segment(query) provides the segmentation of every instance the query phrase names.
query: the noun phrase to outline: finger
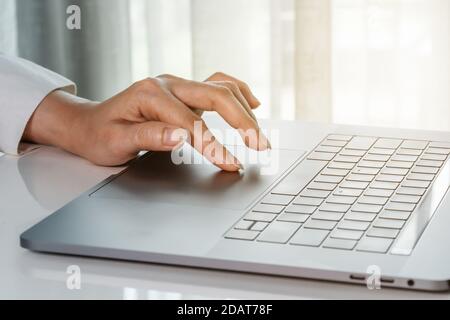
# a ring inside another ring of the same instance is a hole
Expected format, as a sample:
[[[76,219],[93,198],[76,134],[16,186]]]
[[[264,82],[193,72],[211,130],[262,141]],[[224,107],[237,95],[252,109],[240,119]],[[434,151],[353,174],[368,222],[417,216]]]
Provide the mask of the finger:
[[[258,150],[265,150],[271,147],[268,140],[261,131],[256,121],[250,116],[231,90],[226,87],[217,85],[210,83],[206,83],[191,81],[179,78],[173,78],[166,79],[169,83],[171,91],[177,98],[190,107],[197,108],[209,111],[217,111],[233,128],[238,129],[240,133],[245,132],[250,132],[251,134],[246,136],[256,137],[255,141],[251,141],[250,139],[243,136],[244,141],[248,147]]]
[[[208,78],[206,81],[229,81],[233,82],[238,86],[240,90],[252,109],[254,109],[260,106],[261,104],[260,102],[255,96],[252,92],[249,86],[244,82],[238,79],[226,74],[221,72],[217,72]]]
[[[189,139],[189,135],[188,131],[180,127],[171,125],[167,123],[155,121],[150,121],[137,124],[131,125],[128,130],[130,145],[130,152],[137,152],[145,150],[152,151],[170,151],[180,146]]]
[[[226,87],[231,90],[234,95],[245,109],[250,116],[257,122],[257,120],[248,102],[243,95],[239,88],[237,84],[231,81],[208,81],[208,83],[211,83],[219,86],[223,86]]]
[[[195,121],[193,126],[191,130],[193,130],[192,138],[192,146],[211,162],[222,169],[228,171],[238,171],[243,168],[240,162],[216,139],[205,123],[201,118]]]
[[[139,85],[135,94],[142,97],[139,106],[140,112],[146,119],[157,119],[162,122],[186,129],[190,134],[189,140],[192,146],[212,163],[225,171],[237,171],[243,167],[238,160],[221,144],[216,140],[201,118],[197,115],[188,107],[180,101],[168,91],[160,88],[154,81],[149,81]]]

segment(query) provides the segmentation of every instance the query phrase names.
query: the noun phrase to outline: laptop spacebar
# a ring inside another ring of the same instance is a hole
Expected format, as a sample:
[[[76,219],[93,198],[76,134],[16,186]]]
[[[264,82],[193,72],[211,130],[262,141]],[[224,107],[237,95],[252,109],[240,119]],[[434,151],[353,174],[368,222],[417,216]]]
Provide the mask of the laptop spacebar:
[[[290,195],[294,196],[299,194],[314,177],[327,165],[328,161],[311,160],[307,159],[304,160],[281,181],[272,191],[272,193]]]

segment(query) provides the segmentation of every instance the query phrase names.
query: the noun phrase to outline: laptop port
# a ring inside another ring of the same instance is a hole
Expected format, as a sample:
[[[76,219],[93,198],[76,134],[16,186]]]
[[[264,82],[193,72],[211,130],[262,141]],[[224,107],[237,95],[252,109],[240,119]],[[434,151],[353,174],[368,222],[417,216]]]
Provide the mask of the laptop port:
[[[350,279],[352,280],[361,281],[365,281],[365,276],[357,275],[350,275]]]
[[[386,278],[380,278],[380,282],[383,283],[392,283],[390,284],[394,283],[394,279]]]

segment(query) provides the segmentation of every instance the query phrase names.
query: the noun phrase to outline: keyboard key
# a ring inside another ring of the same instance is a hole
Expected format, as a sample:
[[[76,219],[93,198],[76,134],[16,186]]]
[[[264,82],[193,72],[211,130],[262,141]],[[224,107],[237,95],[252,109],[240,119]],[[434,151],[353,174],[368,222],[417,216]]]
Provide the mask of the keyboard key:
[[[356,245],[357,241],[351,240],[339,239],[329,238],[324,242],[323,246],[324,248],[337,249],[348,250],[352,250]]]
[[[396,161],[389,161],[386,165],[386,167],[393,168],[404,168],[409,169],[413,166],[414,162]]]
[[[300,196],[316,198],[324,199],[325,198],[330,194],[330,191],[320,190],[316,190],[304,189],[300,194]]]
[[[281,205],[263,204],[259,204],[255,206],[252,211],[259,212],[273,213],[277,214],[281,212],[284,208],[285,207]]]
[[[450,154],[450,149],[437,148],[433,148],[431,147],[426,150],[426,153],[433,154],[442,155],[446,155],[446,156]]]
[[[350,141],[353,137],[354,136],[348,135],[335,134],[331,134],[327,136],[327,139],[334,140],[346,141]]]
[[[318,152],[333,153],[335,154],[341,151],[341,147],[323,146],[319,146],[313,151]]]
[[[341,220],[344,214],[345,213],[339,212],[337,212],[321,211],[320,210],[316,212],[311,216],[314,219],[320,220],[339,221]]]
[[[395,154],[397,155],[392,156],[391,160],[394,161],[414,162],[417,161],[418,157],[413,155],[403,155]]]
[[[397,194],[414,195],[416,195],[421,196],[425,194],[426,190],[426,188],[419,188],[405,187],[401,187],[397,190]]]
[[[319,206],[323,201],[323,199],[321,198],[316,198],[299,196],[293,201],[293,204],[302,205],[315,206]]]
[[[412,212],[400,211],[396,211],[388,210],[384,209],[379,215],[380,218],[390,219],[397,220],[406,220],[410,217],[411,213]]]
[[[335,176],[323,175],[321,174],[315,178],[316,183],[317,182],[332,183],[336,184],[340,183],[343,179],[343,177],[339,176]]]
[[[381,173],[387,175],[392,175],[405,176],[408,172],[409,171],[408,169],[396,168],[390,168],[386,167],[381,170]]]
[[[335,189],[337,185],[338,184],[330,183],[312,182],[307,187],[308,189],[317,190],[331,191]]]
[[[432,148],[437,148],[450,149],[450,143],[446,142],[430,142],[429,147]]]
[[[382,205],[377,205],[367,204],[357,203],[352,207],[351,211],[356,212],[376,213],[379,213],[383,207]]]
[[[389,182],[400,183],[404,178],[404,176],[392,175],[379,174],[381,175],[377,176],[375,180],[378,181]]]
[[[318,160],[329,161],[333,159],[335,155],[336,154],[329,153],[317,152],[313,152],[306,158],[309,160]]]
[[[401,144],[401,148],[413,149],[417,149],[422,150],[426,148],[428,144],[428,141],[410,140],[406,140]]]
[[[305,228],[313,229],[332,230],[333,230],[337,223],[334,221],[321,220],[309,219],[304,225]]]
[[[302,205],[290,204],[285,210],[285,212],[294,213],[312,214],[312,213],[316,211],[317,207],[313,206],[306,205]]]
[[[358,203],[364,204],[381,205],[383,205],[382,206],[386,204],[389,198],[387,197],[371,196],[363,195],[358,201]]]
[[[346,196],[355,197],[359,197],[363,191],[364,190],[357,189],[353,189],[337,188],[333,193],[333,195],[338,196]]]
[[[366,182],[370,182],[373,180],[374,176],[370,175],[362,174],[356,174],[352,173],[345,179],[348,181],[357,181]]]
[[[348,220],[344,220],[340,222],[337,227],[338,229],[353,230],[360,231],[364,231],[368,229],[370,225],[370,222],[358,221]]]
[[[416,204],[420,201],[421,197],[422,196],[408,195],[396,194],[395,196],[391,198],[391,201],[394,202],[409,203]]]
[[[334,159],[334,161],[339,162],[357,163],[360,159],[360,157],[350,156],[341,155],[337,155]]]
[[[262,233],[258,238],[258,242],[282,243],[287,243],[293,234],[300,228],[301,224],[297,223],[285,222],[279,221],[275,221],[269,225]]]
[[[255,222],[255,223],[251,228],[251,230],[258,231],[262,231],[270,224],[266,222]]]
[[[269,222],[273,221],[277,215],[276,214],[257,212],[250,212],[243,218],[246,220],[256,221]]]
[[[346,141],[336,140],[326,139],[320,144],[323,146],[343,147],[348,143]]]
[[[254,221],[242,220],[241,219],[234,227],[235,229],[248,230],[250,229],[255,222]]]
[[[386,238],[394,239],[398,236],[399,232],[399,230],[393,229],[379,228],[373,227],[367,232],[367,236],[369,237]]]
[[[301,228],[303,229],[298,230],[296,234],[291,238],[290,244],[316,247],[320,246],[327,236],[328,236],[329,232],[324,230],[307,229]]]
[[[350,181],[344,181],[340,186],[341,188],[356,189],[366,189],[369,184],[368,182]]]
[[[405,221],[401,220],[397,220],[380,218],[376,220],[373,225],[375,227],[393,229],[401,229],[404,225]]]
[[[394,191],[393,190],[383,189],[376,189],[370,188],[366,190],[364,194],[367,196],[380,197],[389,197],[392,195]]]
[[[319,210],[323,211],[342,212],[344,213],[347,212],[350,208],[352,206],[345,204],[327,203],[325,203],[320,206]]]
[[[420,188],[428,188],[430,184],[430,182],[429,181],[411,180],[410,180],[407,178],[402,184],[403,187]]]
[[[343,149],[340,153],[342,155],[352,156],[361,157],[364,155],[365,155],[366,151],[364,150],[347,149]]]
[[[351,170],[354,166],[355,165],[354,163],[338,162],[332,161],[328,166],[328,168],[335,169],[342,169]]]
[[[375,219],[377,215],[375,214],[369,213],[355,212],[351,211],[345,215],[345,219],[348,220],[360,221],[367,222],[371,222]]]
[[[399,211],[403,211],[412,212],[414,209],[416,205],[417,204],[411,203],[407,203],[393,202],[389,202],[386,206],[385,208],[388,210]]]
[[[384,189],[393,190],[397,189],[397,188],[399,184],[397,183],[389,182],[375,181],[371,183],[370,188],[377,189]]]
[[[337,169],[325,168],[321,173],[322,175],[337,176],[344,177],[350,172],[349,170],[341,169]]]
[[[341,239],[356,240],[360,240],[364,233],[363,231],[352,230],[336,229],[331,233],[330,237],[333,238]]]
[[[375,143],[376,139],[377,138],[367,137],[355,137],[351,140],[350,140],[346,146],[347,149],[365,150],[369,150],[371,146]]]
[[[386,253],[391,245],[393,241],[392,239],[379,238],[371,237],[364,237],[358,244],[356,248],[357,251],[369,252],[380,253]]]
[[[419,160],[416,164],[417,166],[432,167],[436,167],[438,168],[442,166],[443,165],[443,161],[425,160]]]
[[[364,157],[364,160],[369,161],[381,161],[385,162],[389,160],[390,156],[388,155],[381,155],[373,154],[369,154]]]
[[[437,174],[439,170],[439,168],[431,167],[424,167],[416,166],[410,171],[413,173],[433,174]]]
[[[377,168],[369,168],[359,167],[357,166],[352,172],[356,174],[374,175],[378,174],[380,170]]]
[[[248,240],[254,240],[259,234],[259,232],[258,231],[246,230],[241,230],[233,229],[229,231],[228,232],[225,236],[225,238],[229,239]]]
[[[397,154],[402,155],[408,155],[419,156],[421,155],[423,151],[422,150],[406,149],[400,148],[397,152]]]
[[[403,140],[395,139],[391,139],[381,138],[375,143],[374,147],[376,148],[395,149],[396,149],[402,144]]]
[[[431,154],[426,153],[422,155],[421,159],[426,160],[444,161],[446,160],[447,156],[448,155]]]
[[[380,169],[385,166],[385,162],[374,161],[370,161],[362,160],[358,163],[359,168],[360,167],[375,168]]]
[[[434,179],[435,175],[433,174],[429,174],[415,173],[411,173],[407,178],[407,179],[414,180],[431,181]]]
[[[277,221],[295,222],[300,223],[304,223],[310,216],[306,214],[290,213],[284,212],[286,213],[282,213],[277,219]]]
[[[286,195],[272,194],[268,194],[266,197],[265,196],[261,202],[261,203],[266,204],[284,205],[288,205],[294,198],[293,196]]]
[[[391,149],[376,148],[373,148],[367,153],[372,154],[387,155],[391,155],[394,154],[395,150]]]
[[[333,196],[335,195],[331,196],[327,199],[326,200],[327,203],[342,204],[352,205],[356,201],[357,197],[341,196]]]

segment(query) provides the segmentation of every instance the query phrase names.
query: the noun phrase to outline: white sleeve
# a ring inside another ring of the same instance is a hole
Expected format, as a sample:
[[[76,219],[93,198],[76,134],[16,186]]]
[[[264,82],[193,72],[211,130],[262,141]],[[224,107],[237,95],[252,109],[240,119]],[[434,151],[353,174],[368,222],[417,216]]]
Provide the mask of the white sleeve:
[[[45,97],[54,90],[61,89],[76,95],[76,87],[74,83],[64,77],[31,62],[17,57],[8,56],[0,54],[0,151],[11,154],[18,154],[18,147],[27,123],[34,111]]]

